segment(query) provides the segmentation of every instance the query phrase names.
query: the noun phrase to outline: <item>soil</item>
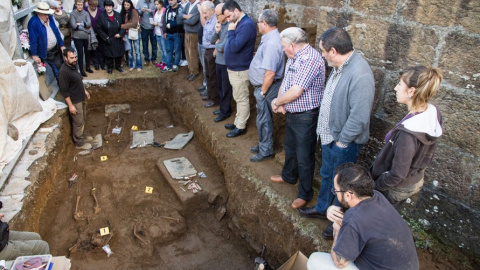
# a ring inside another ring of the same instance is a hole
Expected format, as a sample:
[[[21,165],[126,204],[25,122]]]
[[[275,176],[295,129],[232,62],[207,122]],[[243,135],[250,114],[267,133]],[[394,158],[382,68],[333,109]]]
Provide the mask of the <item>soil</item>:
[[[55,181],[55,189],[51,191],[46,208],[56,210],[44,212],[40,221],[40,232],[51,248],[51,253],[55,255],[70,254],[73,269],[220,269],[228,265],[228,269],[246,269],[252,266],[256,253],[239,239],[229,232],[226,219],[218,220],[215,215],[220,206],[208,203],[208,194],[209,182],[223,183],[223,175],[216,166],[215,160],[202,150],[195,138],[182,150],[170,150],[159,147],[148,146],[144,148],[130,149],[131,142],[130,127],[134,124],[154,131],[156,142],[164,142],[173,138],[176,134],[190,131],[174,119],[163,104],[132,104],[132,114],[119,114],[120,118],[126,122],[121,135],[109,135],[108,143],[104,142],[102,148],[96,150],[90,155],[78,156],[75,162],[73,157],[79,152],[69,143],[63,166],[62,171]],[[186,155],[197,170],[205,172],[206,178],[196,178],[204,190],[195,195],[193,200],[180,201],[156,166],[157,161]],[[97,106],[88,110],[86,130],[89,134],[106,134],[108,118],[104,116],[104,106]],[[90,192],[94,188],[101,209],[97,214],[94,210],[94,199]],[[80,217],[77,221],[74,217],[77,195],[81,196],[79,203]],[[108,242],[114,254],[108,258],[102,247]],[[69,189],[68,180],[75,172],[79,179]],[[145,110],[152,114],[156,111],[156,117],[146,117],[147,121],[143,124]],[[110,234],[105,236],[98,235],[105,227],[109,228]],[[152,194],[146,193],[146,187],[154,188]],[[101,161],[101,156],[108,156],[107,161]]]

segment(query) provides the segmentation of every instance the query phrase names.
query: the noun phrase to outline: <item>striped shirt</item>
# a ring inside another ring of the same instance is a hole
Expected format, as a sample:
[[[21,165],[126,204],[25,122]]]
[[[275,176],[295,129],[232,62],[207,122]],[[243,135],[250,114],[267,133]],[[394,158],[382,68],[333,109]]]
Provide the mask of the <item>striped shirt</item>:
[[[317,134],[320,138],[322,145],[327,145],[335,140],[331,134],[330,129],[328,124],[330,119],[331,104],[334,92],[337,85],[341,77],[344,66],[348,63],[353,53],[351,53],[344,63],[338,68],[333,68],[327,82],[324,97],[321,103],[317,127]]]
[[[293,59],[289,58],[286,65],[284,78],[281,90],[281,95],[288,91],[294,85],[298,86],[304,90],[301,96],[297,99],[285,105],[286,111],[292,113],[305,112],[319,107],[322,100],[325,84],[325,63],[320,53],[308,44],[307,44],[294,55]]]

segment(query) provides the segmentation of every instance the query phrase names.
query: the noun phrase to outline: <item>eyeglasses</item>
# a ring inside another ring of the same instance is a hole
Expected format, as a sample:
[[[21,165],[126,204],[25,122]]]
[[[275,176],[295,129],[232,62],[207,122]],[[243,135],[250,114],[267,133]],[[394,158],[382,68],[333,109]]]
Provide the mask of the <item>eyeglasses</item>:
[[[332,187],[331,191],[335,196],[337,192],[338,193],[347,193],[345,192],[353,193],[349,191],[344,191],[338,190],[338,191],[333,188],[335,187]]]
[[[257,21],[257,24],[263,23],[265,21]]]

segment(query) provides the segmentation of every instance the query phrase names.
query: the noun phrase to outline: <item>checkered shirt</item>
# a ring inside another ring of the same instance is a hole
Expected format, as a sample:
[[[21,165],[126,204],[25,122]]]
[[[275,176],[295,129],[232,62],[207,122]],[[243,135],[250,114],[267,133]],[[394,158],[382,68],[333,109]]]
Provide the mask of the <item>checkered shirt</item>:
[[[281,90],[282,95],[289,90],[292,86],[296,85],[300,87],[304,90],[301,96],[297,99],[285,105],[286,111],[292,113],[304,112],[319,107],[322,99],[325,86],[325,63],[320,53],[308,44],[303,48],[301,49],[295,54],[293,59],[289,58],[286,65],[284,78]]]
[[[333,68],[329,77],[327,83],[325,90],[324,97],[321,103],[317,127],[317,134],[320,138],[322,145],[327,145],[334,141],[334,139],[331,133],[328,125],[330,118],[331,104],[334,92],[337,85],[341,77],[344,66],[348,63],[353,53],[351,53],[344,63],[338,68]]]

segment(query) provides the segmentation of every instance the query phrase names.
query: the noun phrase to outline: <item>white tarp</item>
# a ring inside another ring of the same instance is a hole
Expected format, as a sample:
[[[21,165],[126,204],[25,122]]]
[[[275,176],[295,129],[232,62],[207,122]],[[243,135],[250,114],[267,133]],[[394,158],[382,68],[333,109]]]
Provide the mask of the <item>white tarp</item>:
[[[14,64],[4,47],[0,45],[0,174],[8,162],[12,160],[21,149],[23,140],[34,133],[40,124],[44,122],[53,116],[57,110],[56,103],[53,99],[42,101],[39,97],[39,84],[37,76],[32,64],[24,60],[16,60],[17,65]]]

